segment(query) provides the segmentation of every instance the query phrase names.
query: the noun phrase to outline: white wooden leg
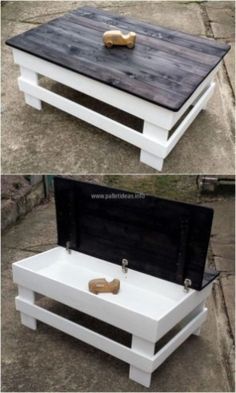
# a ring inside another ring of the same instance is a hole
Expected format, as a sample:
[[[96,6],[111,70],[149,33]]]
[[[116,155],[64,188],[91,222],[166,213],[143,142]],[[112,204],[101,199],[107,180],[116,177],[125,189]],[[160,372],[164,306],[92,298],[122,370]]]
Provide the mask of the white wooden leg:
[[[195,315],[196,315],[204,310],[205,306],[205,301],[201,303],[196,309]],[[203,325],[200,325],[193,333],[193,335],[200,336],[201,330],[201,326]]]
[[[18,286],[18,288],[19,298],[26,301],[31,304],[34,304],[35,300],[35,295],[33,291],[21,286]],[[20,312],[21,318],[21,323],[31,329],[36,330],[37,326],[37,324],[36,319],[22,312]]]
[[[210,87],[213,82],[213,78],[210,82],[197,98],[193,101],[192,106],[195,106],[198,102],[199,100],[203,95]],[[201,110],[205,110],[208,104],[208,102],[211,97],[210,95],[209,98],[202,104],[201,109]],[[215,88],[215,83],[214,85],[213,92]]]
[[[194,120],[202,109],[207,103],[210,98],[214,92],[215,84],[213,81],[210,86],[208,88],[199,98],[193,107],[190,111],[178,126],[174,133],[170,137],[167,142],[166,157],[168,156],[168,155],[172,150],[183,135],[190,125]]]
[[[193,335],[200,336],[201,331],[201,327],[199,327],[194,333],[193,331]]]
[[[155,343],[150,342],[140,338],[136,336],[132,336],[132,348],[135,352],[146,355],[147,356],[153,356],[154,354],[155,347]],[[152,373],[150,372],[146,372],[142,370],[131,365],[130,364],[129,378],[132,380],[145,386],[145,387],[149,387],[151,383],[151,379]]]
[[[23,79],[33,84],[34,85],[38,85],[38,75],[37,73],[26,68],[22,66],[20,66],[21,76]],[[24,93],[25,98],[25,102],[36,109],[40,110],[42,109],[42,105],[40,100],[37,98],[36,98],[29,94]]]
[[[168,138],[168,135],[169,131],[146,121],[144,121],[143,134],[153,139],[155,145],[155,140],[158,142],[166,142]],[[140,157],[140,161],[150,166],[159,171],[161,171],[163,166],[164,160],[163,158],[154,155],[144,150],[141,150]]]
[[[129,378],[134,381],[146,387],[150,387],[151,381],[151,373],[148,373],[141,370],[133,366],[130,366]]]

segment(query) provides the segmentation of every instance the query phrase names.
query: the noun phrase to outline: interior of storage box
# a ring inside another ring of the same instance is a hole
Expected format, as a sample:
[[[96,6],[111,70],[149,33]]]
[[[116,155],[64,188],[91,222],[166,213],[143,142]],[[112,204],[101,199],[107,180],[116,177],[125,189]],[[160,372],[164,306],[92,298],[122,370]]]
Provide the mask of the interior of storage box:
[[[98,296],[108,301],[126,308],[139,312],[153,318],[159,318],[168,312],[193,292],[191,289],[189,293],[184,292],[182,286],[129,269],[127,273],[122,272],[121,266],[105,261],[74,251],[69,254],[63,247],[58,247],[44,253],[26,259],[15,264],[22,268],[38,274],[38,276],[49,278],[70,287],[76,288],[80,291],[86,292],[92,296]],[[117,277],[120,281],[120,290],[116,296],[111,293],[103,293],[96,295],[89,292],[88,287],[88,282],[96,278],[105,278],[108,282]]]
[[[204,274],[208,246],[211,230],[213,210],[205,207],[172,201],[150,196],[136,194],[125,191],[63,178],[55,178],[55,194],[57,217],[58,244],[65,247],[69,244],[71,249],[120,265],[123,258],[127,259],[129,268],[137,271],[183,285],[186,278],[190,279],[192,283],[191,288],[199,290],[209,283],[216,277],[218,273]]]

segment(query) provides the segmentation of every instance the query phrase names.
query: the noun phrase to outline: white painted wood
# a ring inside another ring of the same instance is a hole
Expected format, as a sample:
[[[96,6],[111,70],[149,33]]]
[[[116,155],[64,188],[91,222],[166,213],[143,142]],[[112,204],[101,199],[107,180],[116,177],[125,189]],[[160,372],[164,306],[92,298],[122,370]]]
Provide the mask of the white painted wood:
[[[163,165],[163,160],[171,151],[200,111],[205,107],[210,96],[211,87],[205,92],[217,71],[218,67],[213,70],[192,95],[178,112],[174,112],[149,102],[118,89],[79,74],[24,52],[17,49],[13,49],[14,61],[19,64],[22,70],[22,75],[19,79],[20,89],[25,92],[26,102],[38,109],[41,109],[41,100],[84,120],[140,148],[141,150],[140,161],[161,172]],[[43,75],[81,92],[91,96],[138,117],[144,120],[144,130],[143,135],[137,132],[112,120],[107,118],[57,95],[39,87],[36,79],[37,73]],[[191,105],[195,105],[190,115],[187,115],[169,140],[163,136],[170,131],[179,119]],[[156,128],[156,133],[149,130]]]
[[[22,78],[27,81],[34,85],[38,85],[38,77],[37,73],[22,66],[20,66],[20,69]],[[25,102],[29,105],[33,107],[38,110],[41,110],[42,108],[41,101],[33,96],[25,93],[24,95],[25,97]]]
[[[201,327],[197,328],[192,334],[198,336],[200,336],[201,332]]]
[[[21,320],[21,324],[33,330],[36,330],[37,328],[37,323],[35,318],[33,318],[26,314],[22,312],[20,314]]]
[[[20,285],[18,287],[18,293],[20,298],[24,299],[29,302],[33,304],[35,301],[35,295],[33,291]]]
[[[155,342],[150,342],[139,337],[133,335],[132,338],[132,349],[139,354],[153,357],[155,348]],[[148,372],[143,369],[143,366],[141,369],[131,365],[130,367],[129,374],[129,378],[143,385],[144,386],[149,387],[151,382],[151,372]]]
[[[153,364],[153,371],[161,365],[167,357],[179,347],[191,334],[199,328],[206,319],[208,310],[205,308],[196,316],[182,329],[162,348],[154,355]]]
[[[130,364],[133,364],[138,367],[141,367],[145,370],[150,371],[152,367],[152,361],[149,356],[145,356],[145,354],[137,353],[131,349],[117,342],[80,325],[67,319],[53,313],[36,305],[33,305],[17,297],[16,300],[16,309],[22,313],[26,313],[39,320],[78,339],[91,345],[126,362]]]
[[[162,143],[164,147],[166,142],[168,138],[169,131],[165,129],[150,123],[146,121],[144,121],[143,131],[143,135],[148,137],[157,142],[158,143]],[[145,150],[141,149],[140,156],[140,161],[153,168],[159,171],[161,171],[163,167],[164,159],[160,157],[157,153],[153,154]]]
[[[212,82],[211,80],[211,83],[208,85],[206,87],[196,99],[196,100],[193,101],[192,106],[195,106],[198,102],[199,100],[202,96],[209,88]]]
[[[72,251],[70,255],[61,246],[54,249],[13,264],[13,279],[15,283],[26,287],[62,303],[93,316],[122,329],[140,336],[155,338],[155,329],[157,321],[152,318],[152,312],[154,309],[154,301],[158,302],[158,312],[164,312],[162,297],[153,297],[153,305],[143,311],[145,304],[145,298],[142,291],[139,296],[144,299],[142,301],[143,306],[140,311],[136,301],[135,295],[126,279],[124,274],[119,266],[113,271],[112,267],[116,265]],[[119,297],[109,294],[101,294],[97,296],[88,291],[88,281],[97,277],[99,275],[106,277],[108,281],[115,277],[121,280],[123,288]],[[173,301],[165,299],[170,308]],[[143,312],[146,314],[144,319]]]
[[[16,308],[20,311],[22,323],[31,328],[36,329],[36,320],[39,320],[98,348],[130,364],[130,378],[147,387],[150,386],[152,372],[191,334],[197,334],[206,317],[207,311],[204,307],[204,303],[211,290],[211,284],[200,291],[190,290],[186,294],[182,286],[129,269],[127,274],[122,273],[122,267],[72,250],[70,255],[62,246],[20,261],[13,264],[13,280],[19,287],[19,295],[16,299]],[[34,304],[34,296],[35,292],[49,297],[64,304],[93,316],[129,332],[132,334],[132,346],[129,348],[40,307]],[[88,291],[88,281],[99,276],[104,277],[109,281],[115,277],[121,280],[121,289],[117,296],[110,293],[95,295]],[[181,321],[180,330],[167,344],[154,354],[155,343],[174,326]]]
[[[202,109],[206,104],[214,92],[215,84],[213,81],[210,86],[206,91],[200,98],[193,108],[184,119],[169,139],[167,143],[167,149],[166,156],[170,153],[179,140],[183,135],[189,126],[193,121]]]
[[[166,147],[159,142],[152,139],[128,127],[109,118],[70,100],[39,86],[35,86],[20,77],[19,80],[19,86],[21,90],[38,98],[43,101],[77,117],[103,130],[140,148],[143,147],[149,152],[159,155],[160,157],[164,157],[166,153]]]
[[[213,79],[218,70],[219,66],[217,66],[199,86],[189,99],[178,112],[174,112],[151,103],[127,93],[69,70],[49,62],[17,49],[13,49],[13,55],[15,63],[26,67],[53,80],[57,81],[78,91],[82,92],[127,112],[166,129],[170,130],[193,102],[197,99],[200,94]]]
[[[148,341],[140,337],[133,335],[132,338],[131,348],[136,352],[151,357],[154,355],[155,346],[155,342]]]
[[[19,298],[22,299],[30,304],[34,304],[35,300],[35,295],[33,291],[27,288],[23,287],[19,285],[18,288],[18,290]],[[24,312],[22,312],[20,313],[21,317],[21,323],[31,329],[36,330],[37,326],[36,319]]]
[[[106,131],[142,149],[141,152],[140,160],[158,170],[162,170],[163,160],[171,151],[204,106],[212,95],[216,84],[213,81],[210,86],[201,97],[189,113],[178,127],[172,136],[168,140],[168,130],[163,129],[145,121],[144,124],[143,134],[133,130],[132,129],[74,102],[58,95],[42,87],[35,85],[21,77],[19,79],[19,86],[22,91],[29,95],[31,95],[56,107]]]
[[[185,319],[189,320],[193,318],[198,310],[198,306],[205,302],[207,298],[210,294],[212,289],[212,282],[200,291],[191,290],[187,295],[190,295],[182,299],[182,301],[178,303],[178,307],[174,307],[166,316],[160,319],[158,325],[156,333],[156,342],[167,333],[166,332],[170,330],[178,323],[180,323]]]
[[[174,118],[174,112],[156,105],[118,89],[92,79],[54,64],[52,63],[16,49],[13,49],[13,54],[15,63],[26,67],[38,73],[63,84],[76,90],[91,96],[117,108],[155,124],[157,120],[161,127],[172,129]]]
[[[196,307],[196,308],[191,314],[192,317],[195,316],[201,312],[204,311],[205,307],[205,301],[203,302]],[[201,332],[201,326],[197,328],[192,334],[198,336],[200,336]]]
[[[149,386],[150,388],[152,374],[150,371],[149,373],[142,370],[133,366],[130,366],[129,375],[129,379],[130,379],[148,388]]]
[[[142,150],[141,149],[140,156],[140,162],[144,163],[145,164],[158,171],[162,171],[163,166],[164,162],[164,159],[146,151]]]
[[[211,284],[200,291],[190,289],[188,293],[184,292],[183,287],[179,285],[129,269],[127,276],[122,272],[122,267],[88,255],[74,251],[69,255],[63,247],[58,247],[13,264],[13,278],[14,282],[58,301],[102,320],[149,341],[155,342],[190,313],[207,298],[211,290]],[[109,282],[115,277],[121,280],[121,290],[118,297],[111,294],[101,294],[97,296],[88,291],[88,281],[99,276],[105,277]]]

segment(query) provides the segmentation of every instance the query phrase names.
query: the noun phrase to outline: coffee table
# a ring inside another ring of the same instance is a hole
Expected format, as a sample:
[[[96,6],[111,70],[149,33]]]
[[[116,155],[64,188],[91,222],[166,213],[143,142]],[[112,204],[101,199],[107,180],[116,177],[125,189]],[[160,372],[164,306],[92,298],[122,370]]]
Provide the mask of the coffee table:
[[[54,181],[58,247],[13,263],[13,279],[18,287],[19,294],[16,298],[16,309],[20,312],[22,324],[36,331],[38,320],[95,347],[129,364],[129,378],[147,387],[150,386],[152,373],[192,334],[199,335],[201,327],[207,316],[207,309],[204,304],[211,292],[213,283],[219,273],[205,268],[206,257],[210,237],[213,214],[212,209],[198,205],[192,205],[150,196],[143,194],[143,198],[137,198],[138,194],[99,185],[58,177]],[[55,305],[59,301],[65,309],[72,308],[115,327],[129,333],[132,338],[126,346],[118,342],[116,336],[107,337],[106,330],[99,334],[97,329],[91,330],[91,326],[85,327],[79,317],[75,323],[68,317],[62,317],[54,307],[50,311],[37,301],[35,294],[50,298]],[[109,282],[117,278],[120,282],[120,289],[117,295],[110,293],[101,293],[97,295],[89,291],[89,281],[97,278],[104,278]]]
[[[204,109],[214,90],[215,84],[213,80],[221,61],[231,47],[227,44],[183,33],[118,15],[112,15],[97,8],[81,8],[10,39],[5,42],[13,48],[14,62],[20,66],[21,74],[18,80],[20,90],[24,92],[26,103],[37,109],[41,110],[41,101],[48,103],[140,148],[140,161],[158,170],[162,170],[164,160],[202,109]],[[40,74],[142,119],[144,129],[140,132],[57,94],[39,85],[38,74]],[[103,33],[111,29],[119,29],[123,32],[135,31],[137,35],[136,45],[134,49],[122,47],[105,48],[102,39]]]

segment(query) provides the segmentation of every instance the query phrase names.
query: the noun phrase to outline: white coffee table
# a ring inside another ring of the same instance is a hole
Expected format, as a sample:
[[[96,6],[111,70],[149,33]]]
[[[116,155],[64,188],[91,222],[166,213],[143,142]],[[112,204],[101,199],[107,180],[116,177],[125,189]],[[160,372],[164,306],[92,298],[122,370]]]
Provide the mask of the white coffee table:
[[[150,386],[152,372],[180,345],[192,334],[198,335],[207,314],[204,304],[212,289],[212,284],[218,273],[205,271],[205,264],[213,214],[212,209],[201,206],[185,204],[145,195],[140,199],[132,193],[94,184],[58,177],[54,179],[58,247],[15,263],[13,263],[13,280],[18,285],[19,294],[16,300],[16,309],[20,311],[22,324],[32,329],[36,329],[36,320],[41,321],[112,355],[130,364],[130,378],[146,387]],[[112,339],[98,333],[45,309],[35,302],[35,293],[45,296],[130,333],[132,337],[131,346],[125,346]],[[104,278],[109,282],[115,279],[120,279],[120,291],[115,295],[111,293],[94,294],[89,291],[89,281],[97,278]],[[159,341],[168,333],[165,343]],[[159,349],[155,350],[157,342]]]
[[[212,283],[199,292],[190,288],[188,292],[184,291],[183,286],[176,284],[129,269],[127,274],[122,273],[122,267],[75,251],[68,253],[64,247],[57,247],[51,250],[23,260],[13,264],[13,279],[18,286],[19,294],[16,298],[16,309],[20,311],[22,324],[32,329],[36,329],[38,320],[66,333],[130,364],[129,378],[147,387],[150,387],[152,372],[158,368],[173,351],[177,348],[192,334],[199,335],[201,326],[207,316],[207,309],[204,304],[211,291]],[[35,293],[40,294],[108,323],[132,334],[132,344],[130,348],[43,308],[35,304]],[[88,281],[98,277],[104,277],[110,282],[114,277],[119,278],[122,286],[117,296],[110,293],[96,295],[88,291]],[[155,344],[178,323],[182,323],[179,331],[155,354]]]
[[[85,121],[141,149],[140,161],[160,171],[162,170],[164,160],[172,150],[201,110],[205,108],[214,91],[215,84],[213,80],[221,61],[230,48],[229,45],[200,37],[178,32],[129,18],[109,14],[101,10],[85,7],[58,18],[10,39],[6,43],[12,47],[15,64],[20,65],[21,75],[18,80],[20,90],[24,92],[26,103],[39,110],[43,101]],[[143,130],[140,132],[44,88],[39,85],[39,74],[54,80],[135,116],[143,120]],[[127,32],[133,29],[137,34],[137,41],[134,50],[123,47],[104,48],[102,37],[104,31],[115,28]]]

